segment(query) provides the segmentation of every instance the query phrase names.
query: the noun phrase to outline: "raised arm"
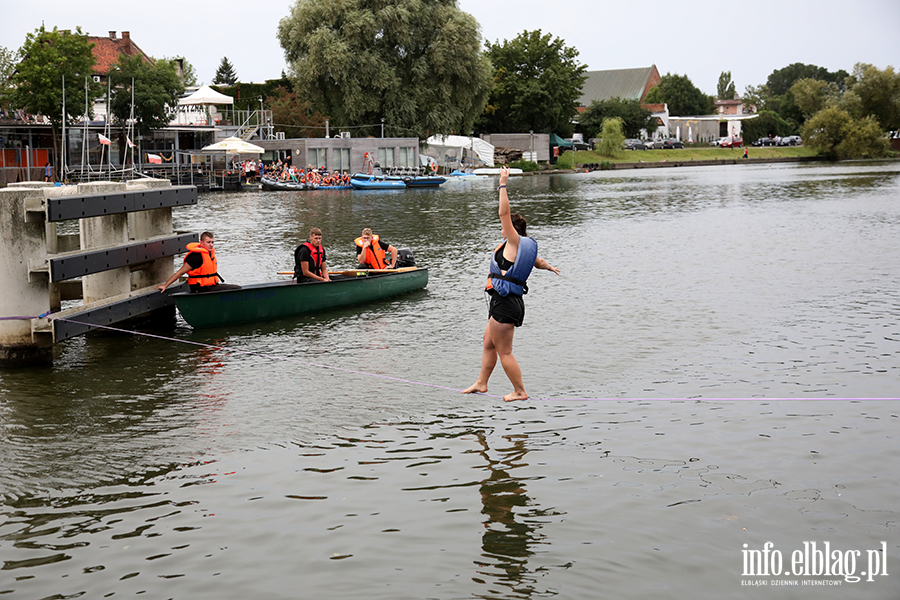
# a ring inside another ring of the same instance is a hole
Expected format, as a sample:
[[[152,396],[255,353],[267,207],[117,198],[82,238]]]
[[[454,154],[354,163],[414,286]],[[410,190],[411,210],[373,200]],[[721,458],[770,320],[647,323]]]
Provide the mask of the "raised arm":
[[[556,273],[558,276],[560,273],[559,269],[550,265],[546,260],[538,256],[536,259],[534,264],[535,268],[540,269],[547,270]]]
[[[499,195],[499,208],[498,210],[501,223],[501,230],[503,238],[508,242],[504,251],[504,256],[509,260],[515,261],[519,240],[519,235],[512,224],[511,213],[507,191],[507,183],[509,176],[509,167],[501,167],[500,172]]]

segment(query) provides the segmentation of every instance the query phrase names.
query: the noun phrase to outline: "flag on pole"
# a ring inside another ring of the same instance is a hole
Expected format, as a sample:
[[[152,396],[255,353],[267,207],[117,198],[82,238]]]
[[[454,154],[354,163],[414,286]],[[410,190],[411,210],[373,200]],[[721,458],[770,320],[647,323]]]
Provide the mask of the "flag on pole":
[[[159,155],[147,153],[148,161],[148,162],[152,164],[161,164],[163,158]]]
[[[105,145],[109,145],[111,144],[111,140],[102,134],[98,134],[99,143]]]
[[[129,137],[126,136],[126,141],[129,148],[134,148],[135,146],[135,144],[131,141]]]

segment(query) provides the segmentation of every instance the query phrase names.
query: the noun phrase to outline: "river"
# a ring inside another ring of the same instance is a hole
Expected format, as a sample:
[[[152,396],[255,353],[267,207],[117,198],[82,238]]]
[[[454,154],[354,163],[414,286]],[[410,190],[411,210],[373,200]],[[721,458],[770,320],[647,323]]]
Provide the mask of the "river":
[[[900,486],[896,473],[900,442],[900,163],[849,162],[657,169],[511,178],[509,190],[513,210],[523,213],[542,256],[562,272],[532,274],[524,326],[516,331],[515,349],[531,399],[507,404],[498,397],[512,390],[498,364],[487,396],[458,393],[476,378],[487,308],[482,289],[490,252],[498,241],[496,178],[449,182],[439,189],[392,192],[254,192],[202,194],[197,205],[175,209],[175,228],[215,232],[220,272],[232,283],[261,283],[292,267],[292,251],[313,225],[322,229],[331,268],[355,264],[352,241],[366,225],[397,247],[410,247],[431,275],[427,289],[372,305],[238,327],[194,331],[180,318],[175,331],[78,337],[56,346],[53,366],[0,372],[0,594],[13,598],[291,598],[366,599],[671,598],[900,598]]]

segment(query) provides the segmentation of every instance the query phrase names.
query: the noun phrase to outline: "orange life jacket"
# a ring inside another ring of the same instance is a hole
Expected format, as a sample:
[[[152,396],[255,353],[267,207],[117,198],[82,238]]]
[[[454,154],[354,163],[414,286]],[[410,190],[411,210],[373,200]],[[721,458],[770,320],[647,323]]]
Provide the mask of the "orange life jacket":
[[[313,261],[313,266],[310,270],[311,273],[323,278],[322,267],[324,253],[324,249],[321,245],[317,247],[312,245],[309,241],[307,241],[300,245],[309,248],[311,258]],[[302,266],[297,260],[299,253],[295,251],[295,272],[294,277],[299,280],[303,277]]]
[[[202,264],[199,268],[188,271],[188,285],[199,285],[203,287],[217,285],[219,282],[219,277],[217,271],[217,262],[214,250],[210,251],[203,247],[197,242],[192,242],[187,245],[188,255],[185,256],[185,265],[187,262],[187,257],[192,253],[196,253],[200,255],[202,259]]]
[[[369,247],[359,255],[358,260],[359,264],[363,264],[375,269],[385,269],[387,264],[385,260],[386,254],[383,248],[380,247],[378,235],[373,235]],[[362,236],[355,240],[356,245],[361,248],[363,245]]]

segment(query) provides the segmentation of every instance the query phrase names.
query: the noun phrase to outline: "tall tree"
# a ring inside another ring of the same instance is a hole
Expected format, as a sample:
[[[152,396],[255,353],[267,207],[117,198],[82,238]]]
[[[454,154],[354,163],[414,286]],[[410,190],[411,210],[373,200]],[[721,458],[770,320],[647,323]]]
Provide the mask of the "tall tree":
[[[182,74],[185,87],[194,86],[198,85],[198,78],[196,69],[186,58],[180,57],[163,57],[163,60],[175,63],[180,60],[182,64]]]
[[[859,117],[864,116],[873,116],[884,131],[900,129],[900,73],[896,73],[891,65],[884,70],[880,70],[871,64],[857,63],[854,67],[852,75],[848,78],[849,90],[845,96],[849,96],[847,104],[853,106],[853,114]]]
[[[847,71],[839,70],[833,73],[822,67],[810,64],[794,63],[781,69],[776,70],[768,76],[766,85],[768,93],[772,96],[783,96],[798,79],[815,79],[835,83],[841,91],[845,91],[845,81],[848,76]]]
[[[838,102],[841,96],[840,91],[835,83],[812,79],[799,79],[789,90],[794,102],[805,118],[808,118],[821,110]]]
[[[668,73],[661,78],[659,84],[649,91],[646,101],[650,103],[665,102],[668,106],[669,113],[674,116],[705,115],[714,113],[714,102],[711,96],[705,94],[696,87],[687,76]]]
[[[720,100],[730,100],[734,98],[735,94],[735,85],[732,79],[730,71],[722,71],[719,77],[717,87],[717,98]]]
[[[20,61],[12,78],[11,105],[32,114],[41,114],[49,118],[55,127],[62,123],[63,77],[65,78],[65,93],[66,109],[69,114],[80,114],[84,109],[86,98],[91,100],[99,94],[99,88],[90,77],[95,61],[92,51],[92,45],[78,27],[75,33],[56,30],[48,31],[42,26],[33,33],[27,34],[25,43],[19,51]]]
[[[486,45],[486,54],[493,64],[494,74],[494,86],[489,97],[485,113],[478,123],[478,129],[488,132],[526,132],[530,130],[547,133],[555,132],[570,136],[573,130],[572,120],[577,114],[577,104],[586,76],[586,66],[577,62],[578,50],[565,46],[563,40],[537,30],[524,32],[511,41]]]
[[[458,9],[455,1],[396,0],[389,2],[373,2],[369,0],[298,0],[287,17],[279,22],[278,37],[284,50],[296,92],[300,98],[311,100],[315,110],[331,116],[336,126],[373,125],[369,133],[377,136],[383,119],[388,133],[425,137],[431,135],[470,131],[476,117],[482,113],[491,83],[490,64],[480,51],[479,25],[472,16]]]
[[[16,66],[16,56],[14,52],[4,47],[0,46],[0,108],[8,102],[8,95],[12,90],[11,80]]]
[[[579,126],[586,139],[597,137],[605,120],[612,117],[620,117],[625,136],[632,138],[637,137],[642,129],[652,133],[657,127],[656,119],[652,117],[652,112],[642,107],[640,101],[635,99],[626,99],[615,98],[601,101],[593,101],[579,117]]]
[[[233,66],[230,62],[227,57],[223,57],[212,81],[213,84],[231,86],[238,82],[238,78]]]
[[[874,158],[886,156],[889,143],[874,117],[869,116],[862,119],[855,119],[846,111],[837,107],[830,107],[821,111],[806,122],[802,133],[805,146],[809,146],[821,154],[833,160],[851,158],[870,157]]]
[[[276,95],[266,97],[266,104],[272,112],[273,123],[275,131],[285,133],[285,137],[290,138],[307,137],[305,138],[323,137],[324,133],[326,117],[312,110],[311,102],[300,100],[296,93],[282,87],[277,89]]]
[[[18,54],[21,59],[12,78],[12,89],[7,96],[11,107],[24,109],[27,113],[40,114],[50,119],[54,150],[58,153],[58,129],[63,119],[63,97],[67,114],[81,114],[87,104],[88,117],[92,114],[91,100],[99,94],[99,86],[90,78],[95,61],[92,51],[92,45],[78,27],[75,32],[53,30],[48,32],[43,26],[28,35]]]
[[[184,92],[184,87],[178,75],[174,61],[162,59],[148,64],[141,55],[131,56],[121,55],[115,68],[110,71],[110,82],[115,91],[111,103],[111,111],[116,118],[123,122],[130,117],[132,102],[132,81],[133,79],[134,114],[137,130],[142,134],[148,134],[150,130],[165,127],[170,123],[180,96]]]

